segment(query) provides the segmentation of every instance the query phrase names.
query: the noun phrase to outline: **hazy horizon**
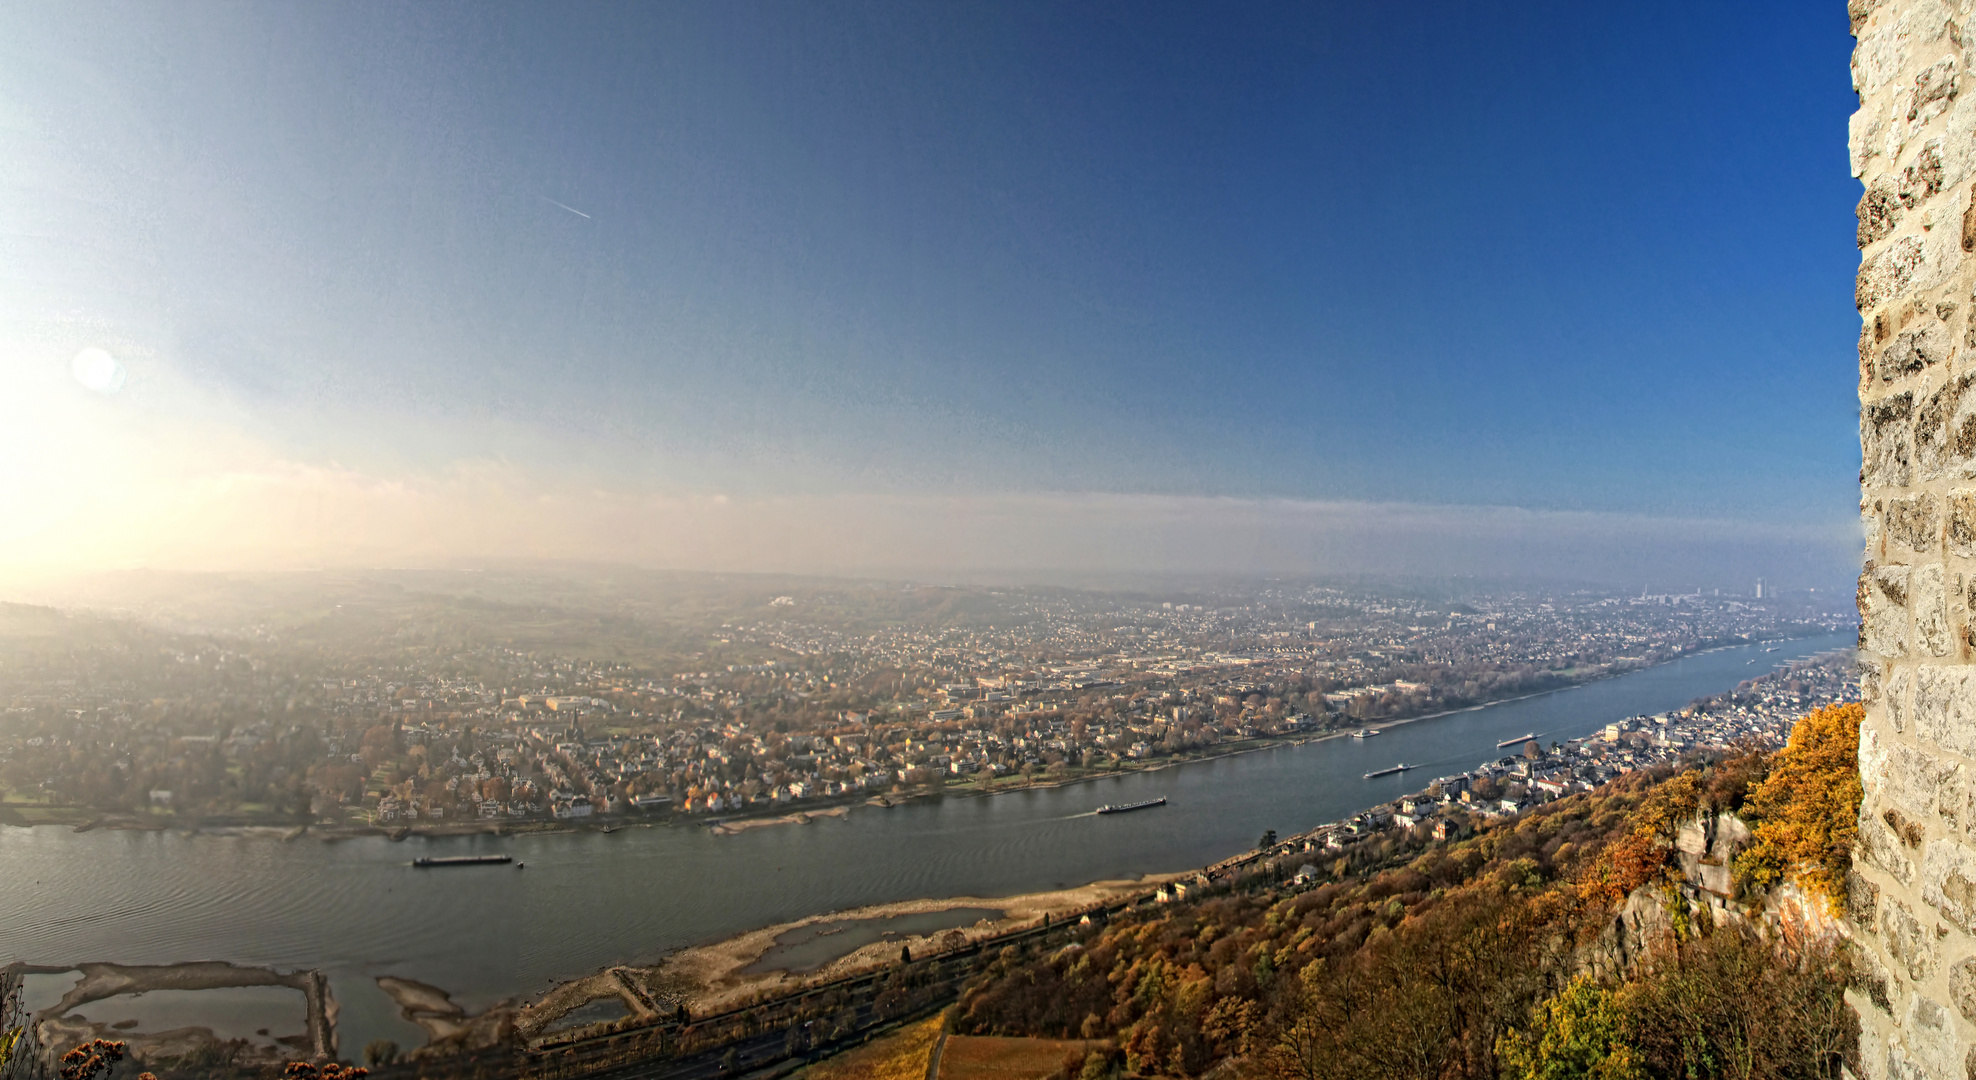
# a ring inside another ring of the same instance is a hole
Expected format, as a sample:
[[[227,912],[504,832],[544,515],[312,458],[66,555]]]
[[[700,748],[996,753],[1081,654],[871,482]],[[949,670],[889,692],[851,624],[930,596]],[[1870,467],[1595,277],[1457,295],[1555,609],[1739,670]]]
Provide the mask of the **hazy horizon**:
[[[209,502],[195,507],[197,523],[174,535],[134,543],[104,523],[117,547],[71,547],[46,563],[12,562],[0,578],[0,596],[94,574],[142,569],[190,573],[456,568],[495,563],[581,564],[654,570],[1032,583],[1089,575],[1276,577],[1327,576],[1524,578],[1666,592],[1696,587],[1745,592],[1761,576],[1780,588],[1845,589],[1859,538],[1846,529],[1481,507],[1358,504],[1140,496],[858,497],[758,500],[611,497],[472,500],[372,490],[307,505],[287,490],[276,507]]]

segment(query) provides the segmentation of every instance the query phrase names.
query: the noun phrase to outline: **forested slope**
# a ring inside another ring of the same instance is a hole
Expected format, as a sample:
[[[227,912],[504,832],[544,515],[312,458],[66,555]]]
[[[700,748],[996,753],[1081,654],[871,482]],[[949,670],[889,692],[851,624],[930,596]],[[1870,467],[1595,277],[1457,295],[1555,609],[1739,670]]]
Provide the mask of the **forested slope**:
[[[1418,853],[1388,841],[1383,865],[1359,872],[1344,858],[1314,888],[1261,878],[1188,902],[1122,916],[1086,941],[1041,958],[1008,954],[967,991],[949,1017],[953,1032],[1113,1040],[1112,1054],[1095,1053],[1070,1074],[1093,1080],[1110,1076],[1415,1077],[1836,1077],[1857,1025],[1842,996],[1848,968],[1829,919],[1798,926],[1772,902],[1779,890],[1810,894],[1836,912],[1841,904],[1859,796],[1856,762],[1859,706],[1845,704],[1805,717],[1784,750],[1721,755],[1678,770],[1634,775]],[[1713,895],[1687,876],[1718,853],[1693,839],[1728,814],[1751,831],[1722,879],[1734,881],[1730,897]]]

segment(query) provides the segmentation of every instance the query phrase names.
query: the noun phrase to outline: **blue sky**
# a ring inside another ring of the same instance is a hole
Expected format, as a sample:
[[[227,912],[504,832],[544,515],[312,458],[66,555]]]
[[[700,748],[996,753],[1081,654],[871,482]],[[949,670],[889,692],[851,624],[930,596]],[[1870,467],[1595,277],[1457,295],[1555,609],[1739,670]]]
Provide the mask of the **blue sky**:
[[[329,483],[493,515],[553,494],[561,515],[656,498],[667,515],[732,500],[856,518],[871,504],[1078,497],[1290,505],[1500,508],[1592,520],[1619,536],[1636,520],[1715,522],[1722,537],[1769,536],[1735,578],[1772,559],[1821,584],[1848,571],[1856,500],[1852,204],[1845,150],[1850,45],[1843,5],[838,3],[172,5],[14,4],[1,14],[0,325],[16,395],[50,395],[43,413],[92,438],[64,460],[90,478],[169,458],[169,477],[128,482],[175,522],[241,475],[266,492]],[[22,488],[41,550],[139,495],[42,470],[57,496]],[[54,377],[80,347],[108,349],[129,371],[113,396]],[[455,551],[694,561],[690,553],[502,543]],[[174,558],[142,546],[99,555],[117,565]],[[1175,539],[1174,569],[1222,559]],[[766,569],[805,564],[787,544],[755,560]],[[348,538],[353,559],[390,549],[369,534]],[[1715,573],[1714,550],[1673,575]]]

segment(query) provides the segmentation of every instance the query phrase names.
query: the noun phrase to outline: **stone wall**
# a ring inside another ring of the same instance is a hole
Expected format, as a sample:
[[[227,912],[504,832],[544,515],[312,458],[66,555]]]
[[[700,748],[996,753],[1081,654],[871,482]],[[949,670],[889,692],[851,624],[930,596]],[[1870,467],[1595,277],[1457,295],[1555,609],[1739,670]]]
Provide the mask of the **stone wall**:
[[[1865,562],[1858,588],[1866,722],[1861,734],[1860,762],[1865,789],[1849,919],[1865,970],[1851,999],[1862,1020],[1862,1065],[1868,1077],[1976,1078],[1976,613],[1976,254],[1976,98],[1963,70],[1972,62],[1974,0],[1852,0],[1853,82],[1861,103],[1849,126],[1850,162],[1864,189],[1858,208],[1859,393]]]

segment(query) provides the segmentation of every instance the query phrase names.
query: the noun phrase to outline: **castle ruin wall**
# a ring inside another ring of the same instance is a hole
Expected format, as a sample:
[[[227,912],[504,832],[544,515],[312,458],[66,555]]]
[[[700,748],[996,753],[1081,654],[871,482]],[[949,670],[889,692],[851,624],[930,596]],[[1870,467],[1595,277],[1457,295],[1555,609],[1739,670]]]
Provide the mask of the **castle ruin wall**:
[[[1862,1022],[1861,1063],[1867,1078],[1976,1078],[1976,301],[1976,92],[1968,93],[1976,0],[1854,0],[1848,11],[1856,40],[1851,73],[1860,104],[1849,125],[1849,162],[1863,189],[1857,208],[1861,481],[1861,511],[1867,547],[1858,587],[1863,696],[1867,702],[1859,758],[1865,790],[1848,916],[1862,969],[1850,999]]]

